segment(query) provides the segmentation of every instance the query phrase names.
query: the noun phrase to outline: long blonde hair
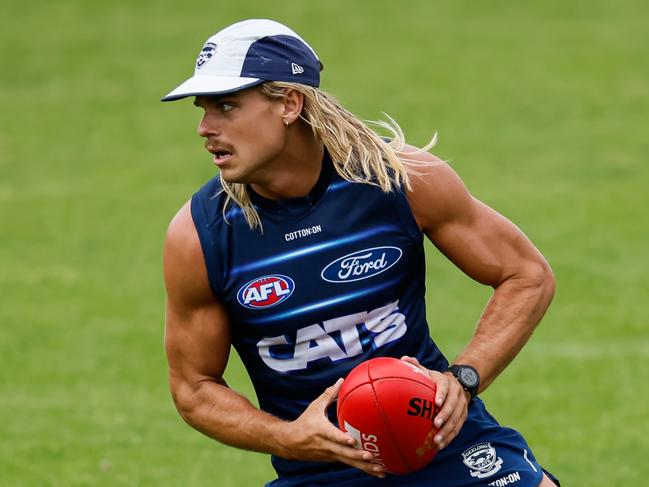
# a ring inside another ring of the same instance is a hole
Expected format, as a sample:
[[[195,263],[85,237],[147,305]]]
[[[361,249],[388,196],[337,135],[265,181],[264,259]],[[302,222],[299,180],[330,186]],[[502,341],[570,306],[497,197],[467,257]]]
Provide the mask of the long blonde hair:
[[[282,99],[286,91],[291,88],[304,94],[304,105],[300,116],[311,128],[317,139],[322,142],[329,154],[335,169],[340,176],[348,181],[375,185],[388,192],[401,188],[411,189],[411,176],[417,174],[417,166],[424,164],[408,157],[416,153],[427,151],[436,144],[436,133],[425,147],[412,151],[407,149],[404,134],[399,125],[390,117],[386,115],[388,121],[373,121],[367,122],[386,131],[390,140],[388,143],[357,117],[344,108],[333,96],[317,88],[305,85],[285,82],[264,82],[259,88],[261,93],[273,100]],[[221,178],[222,189],[227,195],[223,211],[225,217],[229,204],[234,203],[240,207],[249,225],[253,229],[262,227],[259,215],[251,200],[246,184],[226,182]]]

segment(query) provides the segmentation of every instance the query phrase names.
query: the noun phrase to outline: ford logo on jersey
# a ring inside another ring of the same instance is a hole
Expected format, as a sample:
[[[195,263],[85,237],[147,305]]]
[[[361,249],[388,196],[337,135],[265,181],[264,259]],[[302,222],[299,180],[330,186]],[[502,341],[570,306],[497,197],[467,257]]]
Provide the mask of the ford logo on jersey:
[[[254,279],[241,287],[237,295],[238,302],[244,307],[252,309],[268,308],[279,304],[289,298],[295,289],[294,281],[289,277],[281,275],[269,275]]]
[[[339,258],[327,265],[321,272],[321,277],[326,281],[336,283],[351,282],[369,278],[377,275],[385,271],[397,263],[400,259],[402,255],[402,251],[399,247],[385,246],[366,249],[349,254]]]

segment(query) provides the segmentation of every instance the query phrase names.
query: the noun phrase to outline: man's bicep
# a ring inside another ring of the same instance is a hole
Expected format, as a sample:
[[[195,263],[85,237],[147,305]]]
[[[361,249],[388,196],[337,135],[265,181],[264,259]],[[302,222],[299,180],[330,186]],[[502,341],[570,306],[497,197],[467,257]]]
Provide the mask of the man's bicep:
[[[194,387],[204,380],[221,380],[228,359],[231,341],[229,320],[222,304],[218,302],[210,287],[200,243],[191,217],[189,203],[181,209],[170,225],[165,242],[163,260],[165,285],[167,293],[165,333],[165,346],[169,364],[172,387],[183,384]]]
[[[230,326],[228,318],[221,304],[214,302],[199,306],[179,308],[168,302],[165,327],[165,345],[172,382],[184,383],[192,387],[198,386],[200,382],[206,380],[221,381],[228,360],[231,343]]]
[[[470,205],[464,209],[464,213],[441,223],[427,233],[432,243],[460,269],[478,282],[495,287],[505,280],[522,272],[526,267],[538,265],[543,259],[535,248],[520,229],[510,221],[480,201],[473,198]]]
[[[460,178],[450,166],[442,161],[431,159],[428,167],[423,170],[421,177],[413,177],[413,190],[409,194],[409,201],[415,217],[421,228],[434,245],[465,273],[477,281],[494,287],[509,277],[521,273],[526,266],[543,264],[544,260],[528,239],[514,224],[498,213],[472,196]]]

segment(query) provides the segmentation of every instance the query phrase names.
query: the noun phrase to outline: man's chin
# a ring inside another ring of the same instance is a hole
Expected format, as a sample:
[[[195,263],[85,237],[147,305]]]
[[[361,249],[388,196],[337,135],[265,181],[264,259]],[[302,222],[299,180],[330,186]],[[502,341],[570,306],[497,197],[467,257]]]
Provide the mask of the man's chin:
[[[248,184],[248,182],[245,177],[245,176],[240,174],[236,174],[236,172],[223,168],[219,168],[219,172],[221,180],[227,183],[232,184],[240,183],[241,184]]]

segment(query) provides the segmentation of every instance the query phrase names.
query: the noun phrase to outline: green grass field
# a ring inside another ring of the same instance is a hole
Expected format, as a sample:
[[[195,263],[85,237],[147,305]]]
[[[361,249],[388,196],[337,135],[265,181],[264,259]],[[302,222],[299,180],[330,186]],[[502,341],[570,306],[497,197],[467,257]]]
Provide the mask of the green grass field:
[[[309,40],[324,61],[323,86],[364,119],[377,119],[385,111],[401,123],[412,143],[423,144],[435,130],[441,138],[435,153],[450,161],[477,197],[511,218],[534,240],[552,264],[559,284],[554,303],[530,344],[484,396],[493,415],[524,433],[544,465],[570,486],[638,486],[647,483],[649,440],[649,216],[649,74],[647,59],[649,5],[639,0],[574,2],[366,1],[253,2],[87,1],[3,1],[0,35],[0,473],[0,486],[259,486],[273,476],[267,457],[219,445],[187,427],[176,413],[167,388],[163,336],[164,291],[161,276],[161,245],[168,220],[214,170],[195,132],[200,113],[190,103],[161,104],[158,99],[191,74],[196,53],[209,35],[231,22],[250,17],[271,17],[287,23]],[[490,291],[467,279],[430,247],[429,257],[428,308],[432,334],[450,357],[457,353],[469,336]],[[232,386],[251,395],[251,388],[236,358],[226,374]]]

